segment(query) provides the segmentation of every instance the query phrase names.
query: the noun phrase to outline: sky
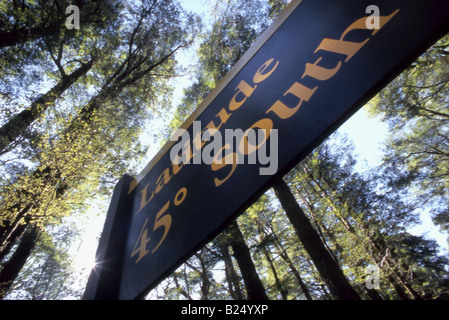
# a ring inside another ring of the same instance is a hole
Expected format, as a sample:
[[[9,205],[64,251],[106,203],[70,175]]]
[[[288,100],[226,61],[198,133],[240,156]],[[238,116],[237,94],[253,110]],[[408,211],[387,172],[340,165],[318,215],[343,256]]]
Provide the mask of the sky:
[[[388,132],[388,126],[377,119],[370,118],[363,108],[341,126],[338,132],[347,133],[355,145],[355,151],[359,156],[360,163],[365,163],[369,166],[374,167],[378,166],[381,162],[382,156],[382,152]],[[102,225],[104,221],[104,211],[108,208],[93,206],[92,213],[87,216],[91,217],[83,238],[80,242],[75,245],[76,265],[76,269],[88,274],[91,266],[94,264],[96,247],[98,242],[97,239],[102,229]],[[447,234],[441,234],[431,221],[429,215],[422,214],[422,218],[423,224],[410,230],[411,233],[418,235],[424,234],[429,237],[435,239],[443,249],[442,253],[449,254],[448,249]],[[187,9],[199,13],[205,18],[208,7],[207,0],[181,0],[182,5]],[[177,92],[176,96],[179,100],[183,88],[189,84],[189,76],[178,79]],[[148,155],[148,162],[159,149],[159,145],[157,142]],[[192,62],[192,56],[186,56],[184,57],[178,57],[184,62]],[[150,135],[156,132],[158,127],[153,125],[153,131],[147,132]],[[161,122],[160,127],[165,125]]]
[[[359,163],[367,163],[367,165],[374,168],[382,164],[383,149],[385,146],[385,141],[388,136],[388,126],[378,119],[370,118],[363,107],[354,116],[349,119],[340,127],[338,131],[343,133],[347,133],[350,138],[353,142],[355,146],[355,151],[359,158]],[[441,233],[438,227],[433,224],[430,214],[424,210],[420,215],[421,224],[411,228],[409,232],[415,235],[423,235],[427,238],[435,239],[440,246],[442,254],[449,255],[449,246],[447,233]]]

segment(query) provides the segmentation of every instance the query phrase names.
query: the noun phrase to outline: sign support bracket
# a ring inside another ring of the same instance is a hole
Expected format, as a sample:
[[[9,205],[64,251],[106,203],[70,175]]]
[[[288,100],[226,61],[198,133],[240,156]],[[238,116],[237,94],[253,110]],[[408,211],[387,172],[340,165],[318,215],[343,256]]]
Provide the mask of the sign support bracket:
[[[83,298],[85,300],[117,300],[119,297],[121,277],[123,266],[123,260],[125,252],[130,223],[132,218],[127,209],[127,199],[129,187],[134,178],[128,175],[124,175],[117,183],[114,189],[110,204],[96,254],[96,263],[90,274]]]

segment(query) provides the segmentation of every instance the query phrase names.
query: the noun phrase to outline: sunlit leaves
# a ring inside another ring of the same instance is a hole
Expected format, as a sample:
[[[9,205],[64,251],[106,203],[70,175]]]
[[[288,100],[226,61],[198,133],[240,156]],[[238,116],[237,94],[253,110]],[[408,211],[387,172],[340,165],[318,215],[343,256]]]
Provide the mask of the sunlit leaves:
[[[96,1],[88,4],[103,6],[94,12],[100,15],[108,15],[108,19],[95,20],[94,16],[84,18],[79,32],[69,32],[63,29],[44,37],[27,39],[23,46],[34,41],[41,58],[32,60],[22,56],[21,63],[33,65],[41,78],[49,82],[62,80],[81,64],[91,59],[95,60],[92,69],[69,89],[59,93],[51,104],[46,104],[39,115],[11,145],[9,150],[1,160],[5,165],[1,170],[0,236],[2,251],[7,248],[7,243],[18,226],[29,224],[49,229],[65,221],[68,216],[87,209],[94,199],[102,195],[110,195],[112,187],[124,173],[136,174],[136,168],[148,147],[148,141],[143,145],[140,138],[144,125],[159,112],[164,112],[159,103],[166,100],[172,89],[166,82],[177,73],[174,53],[180,48],[189,45],[196,27],[196,18],[187,14],[172,0],[145,0],[140,2],[142,11],[131,3],[108,1]],[[8,97],[9,89],[5,80],[0,88],[5,89],[3,96],[11,106],[6,106],[10,111],[4,113],[4,121],[16,113],[16,109],[12,109],[17,100]],[[24,86],[17,90],[32,101]],[[13,68],[17,68],[14,59],[6,62]],[[56,1],[52,4],[60,6],[61,2]],[[26,162],[26,167],[19,165]]]

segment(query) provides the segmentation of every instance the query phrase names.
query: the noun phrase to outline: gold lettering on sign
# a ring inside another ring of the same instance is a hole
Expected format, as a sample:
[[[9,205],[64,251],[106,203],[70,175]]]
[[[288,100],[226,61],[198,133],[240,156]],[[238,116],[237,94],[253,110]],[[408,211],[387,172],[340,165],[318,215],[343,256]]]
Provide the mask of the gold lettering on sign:
[[[254,91],[257,87],[257,85],[253,87],[252,87],[247,83],[243,80],[242,80],[237,87],[238,91],[237,92],[232,99],[229,105],[229,110],[234,111],[241,107],[248,97],[250,97]]]
[[[252,79],[252,84],[242,79],[235,89],[236,91],[228,106],[221,109],[215,117],[220,121],[217,126],[213,120],[202,130],[195,130],[202,133],[195,135],[191,145],[189,140],[183,144],[182,155],[177,155],[169,167],[165,169],[156,181],[155,191],[149,193],[149,185],[145,186],[140,193],[141,197],[139,212],[152,201],[155,194],[159,193],[166,184],[193,158],[193,163],[206,143],[201,138],[203,132],[208,129],[218,130],[252,95],[261,83],[271,76],[278,67],[280,62],[271,57],[259,67]],[[322,62],[324,58],[320,56],[312,63],[306,63],[301,79],[308,77],[320,81],[326,81],[335,76],[347,62],[351,60],[363,46],[387,24],[400,10],[398,9],[389,15],[379,17],[379,28],[373,29],[367,29],[367,17],[360,18],[347,27],[338,39],[324,38],[314,52],[315,54],[324,51],[341,55],[343,60],[338,62],[333,68],[326,68]],[[288,119],[294,115],[303,104],[310,101],[319,88],[319,84],[312,88],[295,81],[280,99],[289,95],[296,97],[299,101],[294,107],[288,106],[280,100],[276,101],[265,113],[269,115],[273,113],[282,120]],[[216,187],[223,185],[235,172],[239,163],[239,154],[231,151],[231,144],[226,144],[215,156],[211,164],[211,171],[216,172],[224,170],[226,176],[220,179],[215,176],[214,181]],[[262,146],[270,136],[270,131],[273,127],[273,119],[265,118],[254,123],[250,129],[259,128],[266,133],[264,138],[255,145],[250,145],[248,137],[249,129],[245,133],[239,145],[240,155],[249,155]],[[168,213],[171,201],[169,201],[157,212],[153,226],[153,231],[163,229],[162,236],[151,252],[153,253],[162,245],[171,227],[173,217]],[[150,220],[146,218],[132,252],[131,258],[137,256],[137,263],[150,252],[147,245],[152,241],[148,234]],[[369,31],[370,35],[360,42],[350,41],[348,35],[355,30]],[[180,205],[185,199],[187,192],[187,188],[181,188],[173,199],[175,206]],[[183,157],[183,161],[177,161]]]
[[[171,177],[169,168],[168,168],[164,170],[164,171],[157,180],[156,182],[157,186],[155,192],[157,193],[161,192],[160,191],[163,187],[165,185],[171,180]]]
[[[239,152],[242,154],[247,155],[252,153],[256,151],[259,147],[265,143],[269,136],[271,131],[273,128],[273,122],[270,118],[266,118],[261,120],[260,120],[255,123],[246,131],[245,132],[241,141],[239,145]],[[255,129],[253,128],[258,128],[263,129],[260,131],[264,133],[264,137],[263,141],[259,141],[257,146],[255,146],[249,143],[247,136],[249,132],[255,132],[251,129]]]
[[[372,29],[367,29],[366,22],[369,17],[364,17],[359,19],[352,24],[343,32],[342,36],[338,40],[325,38],[318,47],[315,51],[315,53],[321,50],[338,53],[346,56],[345,62],[347,62],[370,40],[367,38],[361,42],[353,42],[345,40],[345,38],[351,31],[356,30],[370,30]],[[399,9],[394,12],[388,16],[383,16],[379,17],[379,29],[373,29],[371,35],[373,36],[389,21],[399,12]]]
[[[150,197],[147,200],[147,195],[149,184],[147,184],[143,189],[141,192],[141,198],[140,207],[138,211],[138,213],[152,200],[154,196],[154,192],[152,192]]]
[[[307,76],[323,81],[328,80],[334,76],[340,69],[342,65],[341,61],[338,62],[337,66],[332,69],[325,68],[318,65],[318,64],[322,59],[322,57],[319,57],[316,62],[312,64],[308,63],[306,65],[306,69],[302,77],[302,79]]]
[[[224,156],[226,157],[222,157],[222,154],[221,154],[223,150],[229,150],[231,149],[230,144],[226,144],[215,156],[211,165],[211,169],[214,171],[222,170],[221,169],[228,165],[231,165],[231,169],[229,173],[225,178],[220,180],[221,179],[215,178],[214,181],[216,187],[217,187],[221,185],[231,177],[235,170],[238,164],[238,156],[236,152],[228,153]]]
[[[256,73],[253,78],[253,82],[257,84],[263,81],[269,77],[272,74],[279,64],[279,61],[277,61],[275,65],[268,71],[266,71],[269,66],[273,63],[274,59],[272,58],[267,61],[260,67]]]

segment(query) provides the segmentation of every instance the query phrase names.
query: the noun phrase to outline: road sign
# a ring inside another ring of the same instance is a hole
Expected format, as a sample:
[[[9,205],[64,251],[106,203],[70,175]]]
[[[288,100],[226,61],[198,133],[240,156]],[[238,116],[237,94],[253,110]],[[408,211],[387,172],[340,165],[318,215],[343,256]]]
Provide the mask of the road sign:
[[[431,45],[448,31],[449,1],[391,0],[378,1],[368,0],[327,1],[305,0],[292,2],[287,9],[198,108],[182,127],[175,139],[169,142],[130,185],[118,214],[126,216],[120,250],[116,254],[120,261],[120,278],[114,298],[135,299],[153,287],[203,245],[214,237],[270,187],[273,181],[288,172],[366,102]]]

